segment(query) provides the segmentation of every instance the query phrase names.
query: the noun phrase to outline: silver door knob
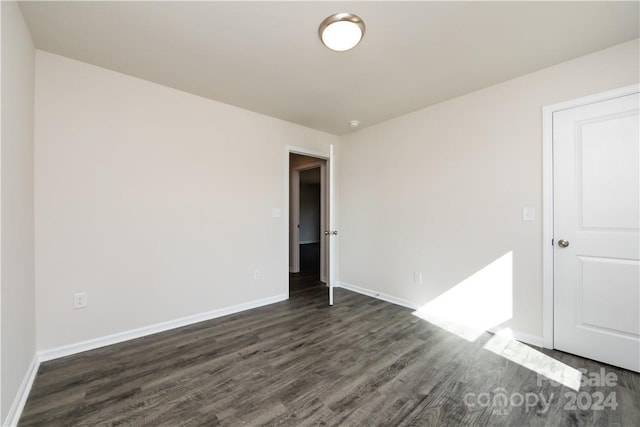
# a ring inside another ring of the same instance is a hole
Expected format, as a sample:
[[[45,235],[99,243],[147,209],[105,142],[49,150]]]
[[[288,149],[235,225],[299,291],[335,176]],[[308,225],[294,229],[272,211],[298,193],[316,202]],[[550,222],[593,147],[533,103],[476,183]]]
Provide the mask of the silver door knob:
[[[562,239],[558,241],[558,246],[565,248],[569,246],[569,241]]]
[[[323,233],[326,235],[337,235],[338,233],[338,231],[328,231],[328,230]]]

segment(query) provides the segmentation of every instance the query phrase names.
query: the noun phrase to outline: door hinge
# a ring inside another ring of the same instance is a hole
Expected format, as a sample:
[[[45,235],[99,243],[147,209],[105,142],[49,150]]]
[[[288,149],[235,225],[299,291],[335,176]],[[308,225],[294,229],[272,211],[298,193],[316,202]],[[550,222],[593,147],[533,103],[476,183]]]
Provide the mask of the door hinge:
[[[551,244],[553,247],[554,245],[554,240],[552,237]]]

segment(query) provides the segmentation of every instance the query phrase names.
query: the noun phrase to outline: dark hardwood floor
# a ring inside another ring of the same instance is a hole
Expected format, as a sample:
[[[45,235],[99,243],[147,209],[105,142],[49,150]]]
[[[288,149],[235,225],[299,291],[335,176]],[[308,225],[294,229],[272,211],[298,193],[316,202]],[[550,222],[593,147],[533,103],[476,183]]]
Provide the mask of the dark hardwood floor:
[[[20,421],[19,426],[88,426],[97,425],[202,426],[312,425],[369,426],[640,426],[640,375],[556,351],[542,350],[514,343],[506,345],[502,356],[484,348],[495,337],[487,332],[472,343],[413,316],[411,310],[337,288],[334,307],[327,307],[327,288],[318,281],[317,271],[304,270],[291,278],[291,297],[288,301],[55,360],[42,364]],[[521,351],[529,364],[537,361],[548,368],[552,359],[592,374],[602,369],[616,376],[615,386],[585,385],[578,392],[539,378],[535,372],[509,360]],[[602,411],[595,405],[599,393],[615,395],[616,409],[610,399]],[[507,401],[495,398],[502,393]]]

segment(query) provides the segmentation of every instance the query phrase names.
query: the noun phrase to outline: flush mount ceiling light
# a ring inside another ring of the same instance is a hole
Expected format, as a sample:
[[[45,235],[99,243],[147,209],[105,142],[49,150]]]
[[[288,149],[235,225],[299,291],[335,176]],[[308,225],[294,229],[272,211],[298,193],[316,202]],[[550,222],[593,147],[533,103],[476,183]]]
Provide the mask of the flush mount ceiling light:
[[[326,18],[320,25],[318,32],[321,40],[325,46],[334,51],[346,51],[356,46],[362,38],[365,32],[365,24],[361,18],[351,13],[337,13]]]

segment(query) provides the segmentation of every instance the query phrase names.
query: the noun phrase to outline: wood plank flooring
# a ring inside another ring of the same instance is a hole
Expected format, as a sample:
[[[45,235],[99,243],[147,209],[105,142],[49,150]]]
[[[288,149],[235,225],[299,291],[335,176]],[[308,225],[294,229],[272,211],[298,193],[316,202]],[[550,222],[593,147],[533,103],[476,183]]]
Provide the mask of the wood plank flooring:
[[[510,357],[524,348],[531,352],[525,356],[529,362],[539,357],[542,365],[546,355],[571,367],[598,373],[601,367],[617,376],[615,387],[584,386],[577,410],[570,409],[573,390],[546,381],[538,382],[537,373],[483,347],[495,336],[487,333],[472,343],[413,316],[411,310],[337,288],[335,306],[327,306],[327,288],[317,281],[316,272],[292,277],[291,300],[68,357],[42,364],[20,421],[19,426],[118,426],[122,425],[175,426],[312,426],[636,426],[640,425],[640,375],[556,351],[507,345],[503,354]],[[617,409],[592,410],[593,402],[585,403],[599,392],[615,394]],[[532,394],[542,395],[551,402],[548,408],[531,400]],[[493,398],[502,393],[511,400],[505,406]],[[530,399],[534,407],[526,407],[517,395]]]

